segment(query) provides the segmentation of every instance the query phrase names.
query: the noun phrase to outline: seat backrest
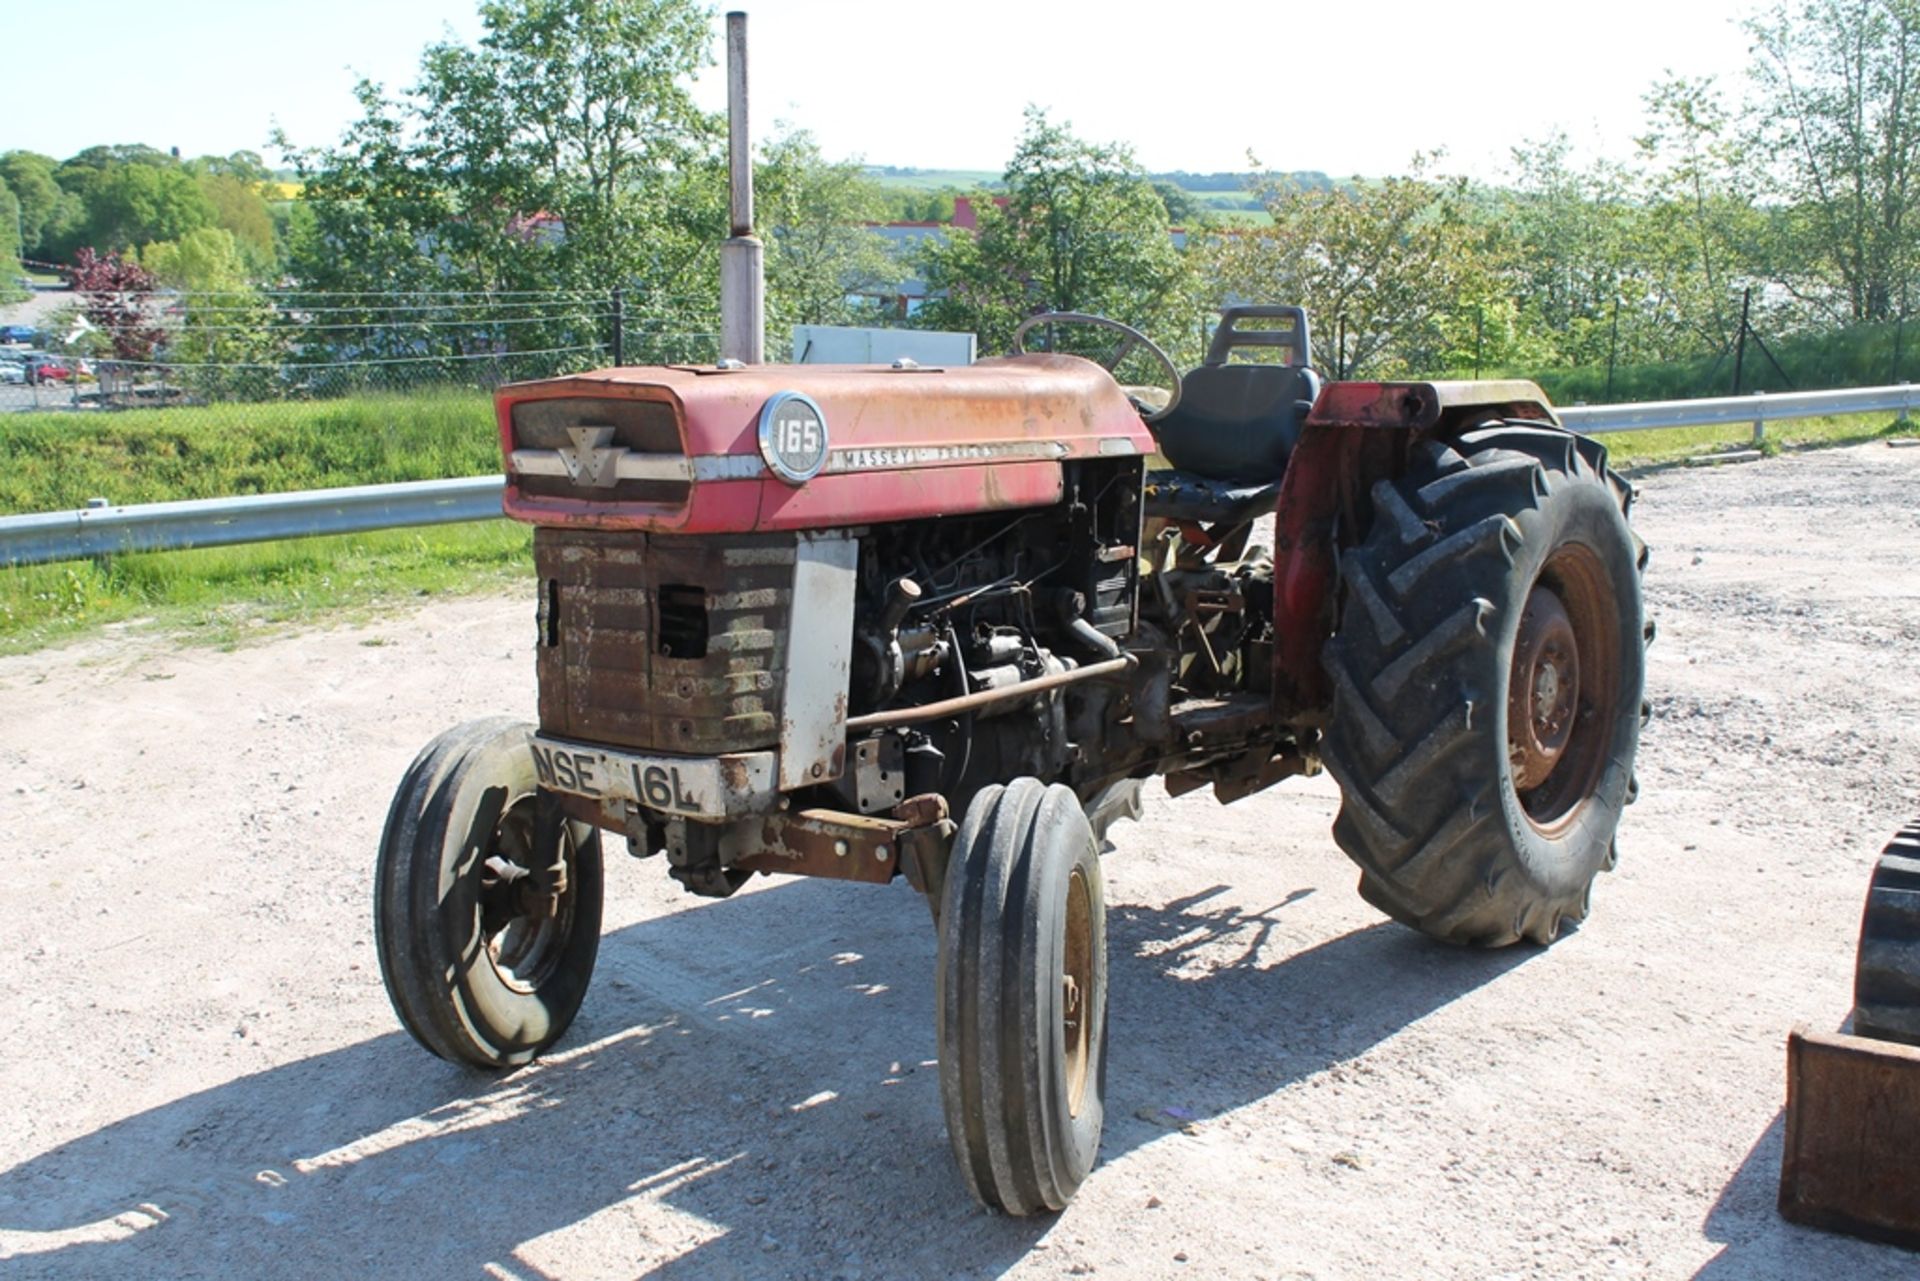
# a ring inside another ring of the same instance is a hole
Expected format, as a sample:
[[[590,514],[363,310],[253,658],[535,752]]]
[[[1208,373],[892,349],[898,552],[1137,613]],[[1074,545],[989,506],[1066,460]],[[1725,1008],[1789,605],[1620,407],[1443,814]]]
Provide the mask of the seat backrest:
[[[1181,397],[1173,412],[1152,425],[1161,451],[1175,467],[1210,479],[1264,481],[1279,478],[1319,389],[1319,378],[1311,369],[1296,365],[1260,364],[1206,364],[1190,371],[1182,378]]]

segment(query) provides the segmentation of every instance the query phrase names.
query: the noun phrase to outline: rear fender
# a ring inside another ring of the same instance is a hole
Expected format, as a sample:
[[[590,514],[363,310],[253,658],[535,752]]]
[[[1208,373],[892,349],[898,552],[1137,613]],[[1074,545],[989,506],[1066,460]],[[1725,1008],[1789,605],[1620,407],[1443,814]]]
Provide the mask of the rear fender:
[[[1489,421],[1513,419],[1560,425],[1548,401],[1536,384],[1519,380],[1478,382],[1343,382],[1328,385],[1317,399],[1287,464],[1277,509],[1274,554],[1275,582],[1272,690],[1275,719],[1301,728],[1324,726],[1332,697],[1322,662],[1322,651],[1336,624],[1338,555],[1363,538],[1372,518],[1371,490],[1378,481],[1400,475],[1412,445],[1423,438],[1452,436]]]

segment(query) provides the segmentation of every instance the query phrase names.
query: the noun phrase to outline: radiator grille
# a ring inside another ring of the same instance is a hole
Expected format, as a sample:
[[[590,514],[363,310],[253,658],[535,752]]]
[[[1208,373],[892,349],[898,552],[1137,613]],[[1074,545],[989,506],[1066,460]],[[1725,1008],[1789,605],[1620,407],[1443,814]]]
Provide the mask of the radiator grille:
[[[534,533],[541,606],[538,665],[541,728],[557,735],[635,749],[709,754],[767,748],[776,745],[796,543],[794,535],[696,539],[631,532],[573,531],[542,527]]]
[[[630,399],[597,399],[576,397],[522,402],[512,407],[512,428],[515,449],[561,450],[572,444],[568,428],[595,426],[612,428],[611,444],[642,454],[684,454],[677,413],[670,403]],[[564,475],[523,475],[515,478],[521,493],[531,496],[677,505],[686,502],[690,484],[684,480],[623,479],[609,488],[580,487]]]

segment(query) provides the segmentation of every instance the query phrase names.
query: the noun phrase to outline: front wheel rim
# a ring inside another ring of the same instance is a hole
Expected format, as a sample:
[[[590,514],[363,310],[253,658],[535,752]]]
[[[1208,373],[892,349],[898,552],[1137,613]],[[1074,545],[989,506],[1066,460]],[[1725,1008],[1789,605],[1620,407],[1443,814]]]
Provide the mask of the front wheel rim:
[[[520,994],[533,994],[563,966],[573,923],[578,851],[567,822],[552,825],[554,834],[543,842],[537,797],[528,794],[513,801],[502,813],[479,863],[480,889],[477,907],[483,956],[503,985]],[[541,849],[557,842],[557,850]]]
[[[1078,1117],[1084,1100],[1090,1074],[1092,1006],[1094,991],[1094,956],[1091,891],[1084,874],[1077,866],[1069,875],[1064,926],[1063,967],[1060,1020],[1065,1054],[1063,1063],[1069,1116]]]

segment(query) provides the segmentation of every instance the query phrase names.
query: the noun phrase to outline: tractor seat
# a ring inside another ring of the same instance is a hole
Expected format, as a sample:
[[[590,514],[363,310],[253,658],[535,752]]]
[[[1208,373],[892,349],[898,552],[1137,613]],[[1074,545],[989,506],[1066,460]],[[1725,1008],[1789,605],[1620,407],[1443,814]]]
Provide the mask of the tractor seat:
[[[1319,388],[1319,378],[1311,369],[1297,364],[1204,364],[1188,372],[1181,381],[1181,398],[1172,413],[1152,425],[1160,451],[1176,469],[1209,480],[1262,484],[1279,480]]]

